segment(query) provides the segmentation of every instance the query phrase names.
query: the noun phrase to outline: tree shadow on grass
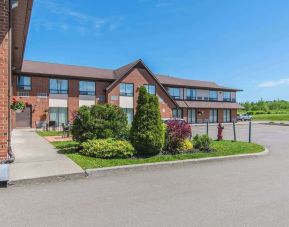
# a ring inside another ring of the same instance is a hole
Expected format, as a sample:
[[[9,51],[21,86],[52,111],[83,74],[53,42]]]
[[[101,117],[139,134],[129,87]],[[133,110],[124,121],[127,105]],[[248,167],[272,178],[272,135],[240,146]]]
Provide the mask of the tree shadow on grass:
[[[78,143],[72,142],[68,142],[64,143],[56,143],[54,144],[57,150],[58,149],[57,153],[58,152],[60,154],[71,154],[78,153],[80,149],[80,147]]]

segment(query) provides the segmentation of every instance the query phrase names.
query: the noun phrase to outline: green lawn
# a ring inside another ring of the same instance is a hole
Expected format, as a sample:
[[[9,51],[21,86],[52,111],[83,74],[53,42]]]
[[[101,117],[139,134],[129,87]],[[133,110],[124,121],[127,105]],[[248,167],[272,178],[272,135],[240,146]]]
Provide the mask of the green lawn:
[[[140,158],[118,159],[102,159],[90,157],[85,156],[76,152],[77,144],[78,143],[71,141],[67,142],[53,142],[52,144],[62,153],[66,155],[84,169],[98,168],[127,165],[149,163],[170,161],[190,159],[195,159],[208,157],[212,157],[233,155],[251,153],[257,153],[262,151],[265,149],[260,145],[251,143],[251,144],[244,142],[220,141],[213,141],[213,147],[216,151],[209,153],[187,153],[175,155],[165,155],[155,156],[147,158]]]
[[[253,120],[256,121],[289,121],[289,114],[260,114],[256,115],[253,115]]]
[[[63,132],[61,131],[37,131],[38,135],[45,137],[46,136],[58,136],[63,135]]]

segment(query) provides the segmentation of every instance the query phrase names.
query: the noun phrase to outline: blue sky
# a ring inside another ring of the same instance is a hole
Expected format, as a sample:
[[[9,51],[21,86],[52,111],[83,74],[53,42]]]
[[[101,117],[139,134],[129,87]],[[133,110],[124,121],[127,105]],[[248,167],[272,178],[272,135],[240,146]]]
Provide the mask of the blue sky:
[[[253,101],[262,98],[266,100],[281,99],[289,100],[289,0],[236,0],[232,1],[224,0],[125,0],[120,1],[72,0],[35,0],[26,49],[25,59],[77,65],[92,66],[104,68],[116,68],[140,58],[150,67],[153,72],[190,79],[214,81],[222,85],[244,89],[238,96],[239,101]]]

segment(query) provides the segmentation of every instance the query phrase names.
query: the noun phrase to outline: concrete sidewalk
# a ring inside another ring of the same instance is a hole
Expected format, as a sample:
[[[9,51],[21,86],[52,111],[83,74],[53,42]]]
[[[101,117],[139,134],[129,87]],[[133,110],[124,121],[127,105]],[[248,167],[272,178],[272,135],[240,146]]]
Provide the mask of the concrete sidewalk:
[[[58,153],[56,149],[47,141],[43,138],[36,134],[35,130],[31,129],[14,129],[12,133],[12,150],[14,153],[16,159],[14,163],[10,164],[10,173],[9,182],[13,184],[13,183],[30,180],[35,180],[41,178],[43,180],[55,177],[63,177],[86,176],[83,170],[71,160],[64,155]]]

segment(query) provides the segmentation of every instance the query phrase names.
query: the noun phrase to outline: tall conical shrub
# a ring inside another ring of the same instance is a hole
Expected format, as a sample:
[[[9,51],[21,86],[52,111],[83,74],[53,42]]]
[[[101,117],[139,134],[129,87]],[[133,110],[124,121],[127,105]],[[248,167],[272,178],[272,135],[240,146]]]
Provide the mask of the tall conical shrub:
[[[132,144],[137,151],[139,155],[154,155],[159,153],[162,149],[164,145],[165,136],[165,132],[161,117],[158,100],[157,96],[148,94],[148,93],[145,87],[140,87],[138,99],[136,113],[132,125],[130,132],[130,139]]]

